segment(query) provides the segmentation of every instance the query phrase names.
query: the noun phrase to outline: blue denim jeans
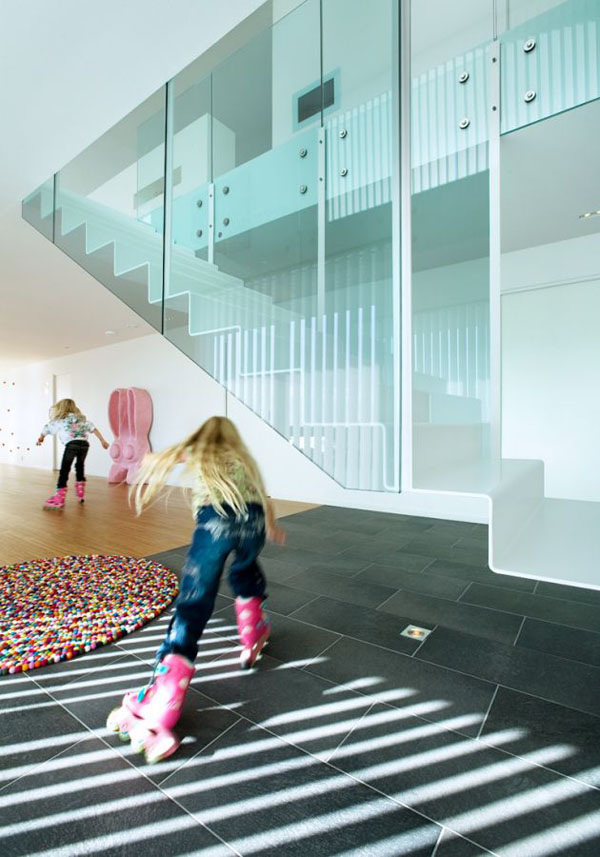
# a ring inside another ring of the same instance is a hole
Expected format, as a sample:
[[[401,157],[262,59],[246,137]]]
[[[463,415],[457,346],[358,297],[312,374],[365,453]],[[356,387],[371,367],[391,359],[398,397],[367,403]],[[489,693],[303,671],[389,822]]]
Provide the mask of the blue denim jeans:
[[[156,660],[160,660],[169,653],[181,654],[193,662],[198,652],[197,643],[212,613],[225,562],[230,553],[234,552],[234,558],[229,570],[229,582],[234,595],[246,598],[256,596],[265,597],[266,580],[256,559],[265,543],[265,519],[263,507],[258,504],[249,504],[246,518],[237,517],[231,508],[224,506],[227,516],[222,518],[212,506],[201,507],[197,515],[197,524],[184,566],[180,592],[175,604],[175,612],[165,639],[157,651]]]

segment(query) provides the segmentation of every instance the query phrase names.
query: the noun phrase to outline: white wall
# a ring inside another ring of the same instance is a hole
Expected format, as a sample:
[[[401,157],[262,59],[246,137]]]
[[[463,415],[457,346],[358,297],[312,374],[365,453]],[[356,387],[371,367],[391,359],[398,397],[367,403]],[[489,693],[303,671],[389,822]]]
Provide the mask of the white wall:
[[[598,280],[506,294],[502,297],[503,456],[515,458],[539,458],[545,462],[546,495],[551,497],[600,501],[600,338],[598,321],[600,317],[600,278]]]
[[[472,497],[457,498],[441,494],[388,494],[376,492],[346,491],[237,400],[225,394],[224,389],[162,337],[157,334],[18,368],[0,376],[0,445],[4,438],[4,431],[14,431],[12,446],[0,447],[0,463],[52,469],[52,449],[48,441],[40,449],[33,446],[52,402],[53,374],[71,372],[73,396],[81,408],[98,426],[108,439],[112,439],[107,417],[109,392],[118,387],[137,386],[150,391],[154,406],[154,421],[150,437],[154,449],[159,449],[181,439],[210,415],[227,413],[236,423],[262,470],[268,490],[274,497],[394,512],[478,521],[487,521],[487,501]],[[86,471],[91,475],[107,475],[111,460],[93,437]],[[18,444],[31,450],[16,450]]]

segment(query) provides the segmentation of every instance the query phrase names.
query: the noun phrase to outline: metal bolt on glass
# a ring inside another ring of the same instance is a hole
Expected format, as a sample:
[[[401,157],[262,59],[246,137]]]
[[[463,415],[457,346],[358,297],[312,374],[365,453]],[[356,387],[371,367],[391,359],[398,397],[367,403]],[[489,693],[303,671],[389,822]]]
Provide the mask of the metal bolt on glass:
[[[528,53],[534,50],[536,46],[536,40],[534,39],[528,39],[525,43],[523,47],[524,52]]]
[[[230,189],[229,186],[224,186],[223,189],[223,194],[227,195],[228,194]]]
[[[340,170],[340,176],[344,177],[348,174],[348,170],[347,168],[343,168],[341,169]]]
[[[524,102],[528,103],[532,102],[536,97],[536,92],[532,90],[530,90],[525,93],[524,98]]]
[[[346,129],[342,129],[341,131],[340,129],[339,136],[342,140],[343,139],[347,136],[348,133]]]
[[[223,220],[223,224],[226,226],[228,226],[230,222],[230,218],[226,217]]]
[[[202,237],[203,233],[203,230],[201,229],[197,229],[196,231],[196,235],[198,238]]]
[[[303,147],[304,148],[301,148],[299,152],[299,156],[302,158],[306,157],[307,153],[307,149]]]
[[[462,84],[466,83],[469,79],[470,75],[468,71],[463,71],[459,76],[458,80],[460,84]]]
[[[301,195],[306,193],[308,188],[307,187],[306,185],[301,185],[299,189]]]
[[[203,201],[200,199],[198,199],[196,204],[198,208],[201,208],[203,204]]]
[[[463,130],[464,130],[468,128],[470,124],[470,120],[469,119],[465,117],[465,118],[461,119],[459,123],[459,128]]]

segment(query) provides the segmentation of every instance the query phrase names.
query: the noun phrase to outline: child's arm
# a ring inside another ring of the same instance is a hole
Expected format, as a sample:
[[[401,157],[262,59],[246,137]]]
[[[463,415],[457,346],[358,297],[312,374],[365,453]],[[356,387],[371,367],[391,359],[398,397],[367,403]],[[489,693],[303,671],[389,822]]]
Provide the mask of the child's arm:
[[[105,439],[101,433],[97,428],[95,428],[92,433],[98,438],[100,442],[104,449],[108,449],[109,448],[109,444]]]
[[[42,444],[46,436],[50,434],[55,434],[56,428],[54,422],[51,422],[45,425],[44,425],[42,429],[36,442],[36,445],[39,446]]]
[[[286,535],[284,530],[277,525],[275,517],[273,503],[268,499],[265,511],[266,517],[266,530],[268,540],[279,545],[285,545]]]

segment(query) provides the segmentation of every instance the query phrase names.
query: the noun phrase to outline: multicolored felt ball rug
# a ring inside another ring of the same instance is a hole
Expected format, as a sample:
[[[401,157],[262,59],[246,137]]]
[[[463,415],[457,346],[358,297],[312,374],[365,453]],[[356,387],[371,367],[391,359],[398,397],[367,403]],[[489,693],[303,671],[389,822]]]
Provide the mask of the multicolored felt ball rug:
[[[29,561],[0,568],[0,674],[17,673],[70,659],[117,640],[143,626],[162,612],[176,596],[178,587],[177,577],[172,571],[153,561],[113,555],[87,555]]]

